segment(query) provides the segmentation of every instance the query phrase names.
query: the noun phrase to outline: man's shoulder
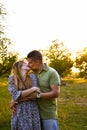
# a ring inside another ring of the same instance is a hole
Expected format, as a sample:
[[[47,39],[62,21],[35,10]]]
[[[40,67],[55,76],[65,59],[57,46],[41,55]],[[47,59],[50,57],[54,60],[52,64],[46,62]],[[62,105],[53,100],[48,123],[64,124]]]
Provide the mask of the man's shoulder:
[[[57,69],[54,69],[54,68],[50,66],[45,63],[45,70],[49,72],[50,73],[59,73],[55,70]]]
[[[43,67],[47,70],[57,71],[55,69],[45,63],[44,64],[45,67]]]
[[[48,66],[49,70],[49,71],[54,72],[58,72],[52,67]]]

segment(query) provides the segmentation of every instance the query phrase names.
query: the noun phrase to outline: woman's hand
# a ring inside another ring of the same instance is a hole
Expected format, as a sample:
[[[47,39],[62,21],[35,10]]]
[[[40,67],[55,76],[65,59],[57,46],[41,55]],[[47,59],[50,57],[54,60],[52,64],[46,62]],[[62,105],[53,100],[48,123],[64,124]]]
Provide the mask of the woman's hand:
[[[30,88],[34,91],[32,92],[40,92],[40,88],[36,87],[34,87]]]

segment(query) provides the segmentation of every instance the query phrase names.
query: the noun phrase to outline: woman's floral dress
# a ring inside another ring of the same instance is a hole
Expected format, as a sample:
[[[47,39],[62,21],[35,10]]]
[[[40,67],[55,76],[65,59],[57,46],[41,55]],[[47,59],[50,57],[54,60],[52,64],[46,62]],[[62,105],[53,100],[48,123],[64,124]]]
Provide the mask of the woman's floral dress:
[[[35,100],[31,100],[20,103],[17,105],[16,106],[16,114],[13,114],[11,120],[11,130],[41,130],[40,119],[40,117],[38,109],[38,105],[36,99]],[[20,94],[21,96],[21,91],[19,90],[18,92],[17,89],[15,87],[14,80],[12,75],[10,75],[8,81],[8,89],[12,97],[12,99],[16,101],[18,98],[19,100]],[[37,86],[37,82],[36,78],[34,74],[31,74],[30,76],[33,82],[33,85],[31,86]]]

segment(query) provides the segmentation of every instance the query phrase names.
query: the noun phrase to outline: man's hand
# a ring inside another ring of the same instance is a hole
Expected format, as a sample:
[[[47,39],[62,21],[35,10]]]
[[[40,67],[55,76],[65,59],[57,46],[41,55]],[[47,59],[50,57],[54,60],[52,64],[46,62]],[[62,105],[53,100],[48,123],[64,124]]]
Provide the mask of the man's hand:
[[[12,113],[15,114],[16,112],[16,108],[17,102],[16,102],[13,100],[11,100],[9,104],[11,105],[9,105],[12,110]]]
[[[35,99],[37,96],[37,92],[35,92],[31,94],[30,95],[29,97],[32,99]]]

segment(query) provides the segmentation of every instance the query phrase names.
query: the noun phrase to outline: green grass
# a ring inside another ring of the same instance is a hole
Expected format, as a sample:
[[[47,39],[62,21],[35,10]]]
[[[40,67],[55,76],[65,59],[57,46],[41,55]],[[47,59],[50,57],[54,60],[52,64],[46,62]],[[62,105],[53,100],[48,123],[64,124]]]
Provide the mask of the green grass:
[[[59,126],[60,130],[87,130],[87,80],[79,79],[63,79],[66,84],[66,86],[61,86],[61,90],[60,97],[58,99],[58,114]],[[11,115],[11,111],[9,107],[9,102],[11,98],[9,93],[8,90],[8,79],[6,78],[0,78],[0,110],[0,130],[10,130],[10,123]]]
[[[8,90],[8,85],[7,80],[9,79],[5,78],[0,78],[0,130],[10,130],[10,125],[11,111],[9,107],[9,102],[11,98],[9,93]]]
[[[58,99],[58,114],[59,124],[60,130],[87,130],[87,81],[82,79],[76,79],[72,80],[65,80],[66,82],[66,86],[61,86],[61,90],[60,97]]]

